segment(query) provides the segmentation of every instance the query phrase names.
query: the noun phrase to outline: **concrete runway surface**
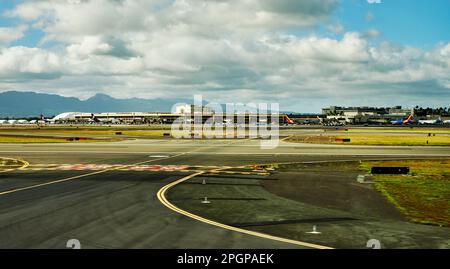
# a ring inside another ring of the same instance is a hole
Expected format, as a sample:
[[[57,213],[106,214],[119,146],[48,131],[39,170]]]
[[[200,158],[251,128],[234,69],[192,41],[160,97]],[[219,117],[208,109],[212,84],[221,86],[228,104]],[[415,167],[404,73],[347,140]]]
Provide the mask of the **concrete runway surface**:
[[[267,163],[303,162],[396,158],[435,158],[450,157],[450,147],[385,147],[293,144],[282,141],[277,149],[261,150],[259,140],[142,140],[138,139],[120,142],[77,144],[0,144],[0,157],[19,158],[29,163],[27,167],[11,171],[0,171],[0,248],[66,248],[67,239],[79,239],[83,248],[315,248],[365,248],[366,239],[379,239],[387,248],[450,248],[450,229],[408,223],[401,218],[393,217],[392,207],[388,216],[367,213],[364,209],[334,208],[308,197],[309,201],[277,195],[277,182],[283,183],[283,177],[311,180],[312,173],[295,171],[264,173],[236,170],[231,167]],[[170,205],[161,203],[158,193],[164,186],[198,172],[204,173],[166,189],[165,197]],[[374,202],[365,202],[364,194],[360,204],[372,208],[374,203],[387,207],[373,190],[365,190]],[[306,233],[317,223],[322,234],[315,236]],[[211,195],[209,207],[200,201],[207,195]],[[353,182],[355,174],[340,175]],[[202,178],[208,180],[208,189],[202,188]],[[317,176],[333,179],[333,172]],[[215,225],[188,215],[189,214],[220,225]],[[342,188],[350,186],[342,180]]]

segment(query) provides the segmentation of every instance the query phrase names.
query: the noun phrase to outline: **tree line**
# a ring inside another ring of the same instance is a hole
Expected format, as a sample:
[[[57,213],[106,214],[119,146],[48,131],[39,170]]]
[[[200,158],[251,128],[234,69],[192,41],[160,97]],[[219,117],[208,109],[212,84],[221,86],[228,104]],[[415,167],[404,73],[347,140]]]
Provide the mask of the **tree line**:
[[[432,108],[429,107],[425,108],[417,106],[414,109],[415,115],[418,116],[436,115],[443,116],[450,116],[450,107],[446,107]]]

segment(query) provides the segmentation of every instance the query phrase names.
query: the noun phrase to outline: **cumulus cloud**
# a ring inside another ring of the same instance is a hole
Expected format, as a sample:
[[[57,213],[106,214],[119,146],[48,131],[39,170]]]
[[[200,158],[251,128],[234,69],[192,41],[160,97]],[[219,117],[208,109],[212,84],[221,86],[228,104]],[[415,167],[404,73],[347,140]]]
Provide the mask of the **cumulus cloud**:
[[[441,94],[448,95],[450,66],[450,44],[441,44],[428,51],[412,47],[396,46],[386,42],[374,46],[369,40],[381,34],[374,28],[361,33],[347,32],[336,24],[333,32],[339,33],[339,37],[326,37],[312,34],[307,36],[290,34],[291,30],[309,29],[321,23],[329,24],[328,18],[338,5],[338,0],[270,0],[266,1],[248,0],[175,0],[42,0],[24,2],[5,14],[17,18],[44,32],[43,44],[57,44],[43,48],[10,47],[0,49],[0,89],[42,89],[67,95],[87,96],[100,91],[119,97],[190,97],[195,93],[204,93],[206,97],[220,102],[237,101],[279,101],[290,109],[300,105],[318,105],[310,110],[317,110],[326,100],[346,101],[355,96],[362,96],[370,102],[383,95],[401,93],[409,87],[425,93],[430,86]]]
[[[0,77],[6,80],[44,78],[55,78],[60,74],[62,65],[61,56],[51,52],[35,48],[30,48],[18,46],[19,47],[5,48],[0,50]]]
[[[18,25],[20,26],[12,27],[0,27],[0,47],[2,44],[5,45],[11,42],[21,39],[24,35],[25,31],[27,30],[27,26],[25,25]]]

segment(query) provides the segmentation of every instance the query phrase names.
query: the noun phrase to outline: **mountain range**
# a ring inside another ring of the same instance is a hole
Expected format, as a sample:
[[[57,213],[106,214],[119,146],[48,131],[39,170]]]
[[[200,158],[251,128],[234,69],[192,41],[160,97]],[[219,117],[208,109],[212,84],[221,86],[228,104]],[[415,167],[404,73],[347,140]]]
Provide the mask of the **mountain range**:
[[[60,96],[60,95],[29,92],[8,91],[0,93],[0,118],[37,117],[41,114],[50,117],[65,112],[90,112],[94,113],[103,112],[169,112],[174,104],[179,103],[191,103],[187,100],[175,99],[142,99],[138,98],[124,99],[117,99],[105,94],[97,94],[86,100],[81,100],[77,98]]]

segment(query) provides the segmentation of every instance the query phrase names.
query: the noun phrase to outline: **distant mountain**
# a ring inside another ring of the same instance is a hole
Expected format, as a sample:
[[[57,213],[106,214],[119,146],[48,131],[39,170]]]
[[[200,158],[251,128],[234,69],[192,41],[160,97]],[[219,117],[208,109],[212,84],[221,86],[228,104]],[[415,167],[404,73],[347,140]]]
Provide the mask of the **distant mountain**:
[[[9,91],[0,93],[0,118],[37,117],[41,114],[50,117],[65,112],[156,112],[169,112],[174,104],[179,103],[190,103],[190,100],[172,99],[141,99],[137,98],[125,99],[116,99],[105,94],[98,94],[86,100],[82,100],[72,97],[65,97],[53,94],[47,94],[31,92],[25,92]]]

